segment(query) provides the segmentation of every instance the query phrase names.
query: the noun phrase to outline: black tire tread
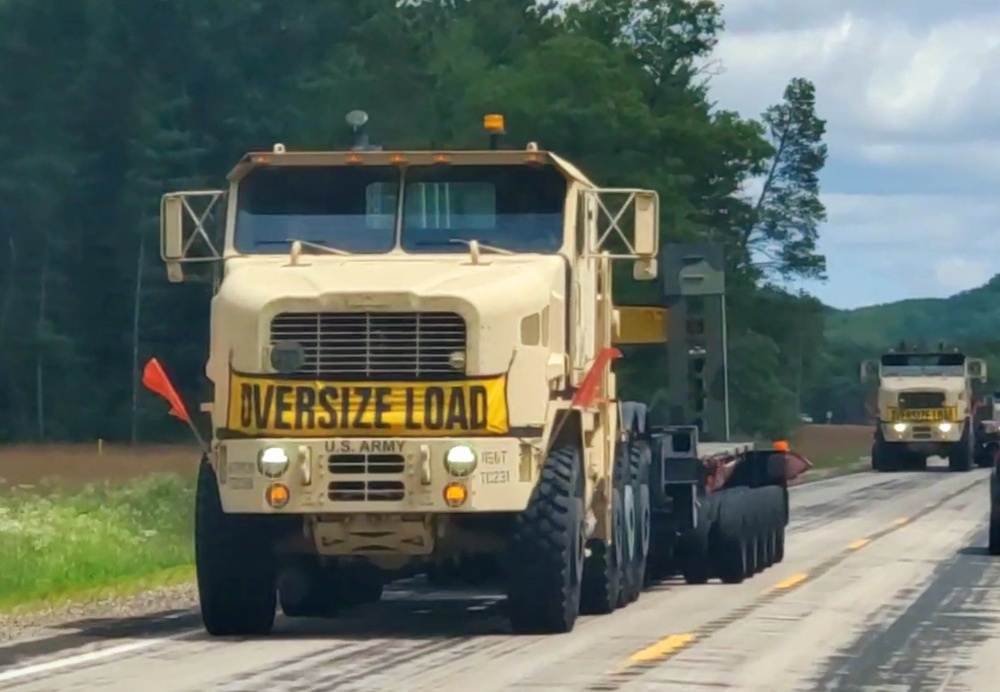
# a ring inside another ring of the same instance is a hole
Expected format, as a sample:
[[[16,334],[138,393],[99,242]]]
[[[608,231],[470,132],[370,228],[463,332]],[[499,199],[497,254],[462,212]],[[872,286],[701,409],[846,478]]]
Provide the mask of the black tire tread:
[[[195,543],[197,580],[202,621],[207,632],[213,636],[253,636],[269,634],[273,627],[277,606],[276,569],[270,550],[268,527],[258,516],[226,515],[222,509],[215,472],[206,460],[202,460],[198,471],[195,515]]]
[[[517,516],[511,537],[507,561],[508,591],[507,609],[512,629],[516,633],[544,634],[571,632],[579,613],[581,584],[574,584],[571,562],[573,548],[571,544],[581,527],[583,517],[581,484],[583,480],[580,452],[571,445],[552,449],[541,469],[541,476],[524,511]]]

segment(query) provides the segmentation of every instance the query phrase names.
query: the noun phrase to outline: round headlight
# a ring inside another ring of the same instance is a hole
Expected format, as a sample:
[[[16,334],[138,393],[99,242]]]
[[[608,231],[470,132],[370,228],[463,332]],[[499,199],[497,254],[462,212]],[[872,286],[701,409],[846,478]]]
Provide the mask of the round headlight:
[[[938,425],[940,431],[944,433],[949,433],[952,428],[952,424],[949,422],[943,422]]]
[[[296,371],[305,363],[305,353],[301,345],[293,341],[279,341],[272,345],[270,358],[272,367],[280,373],[288,374]]]
[[[285,473],[289,466],[290,461],[286,452],[281,447],[270,447],[262,450],[258,456],[258,469],[266,478],[276,478]]]
[[[458,445],[449,449],[445,457],[445,465],[449,473],[454,476],[460,477],[467,476],[475,470],[478,460],[477,455],[473,449],[467,445]]]
[[[906,428],[907,427],[905,423],[897,423],[895,424],[894,424],[893,428],[896,432],[901,433],[905,432]]]

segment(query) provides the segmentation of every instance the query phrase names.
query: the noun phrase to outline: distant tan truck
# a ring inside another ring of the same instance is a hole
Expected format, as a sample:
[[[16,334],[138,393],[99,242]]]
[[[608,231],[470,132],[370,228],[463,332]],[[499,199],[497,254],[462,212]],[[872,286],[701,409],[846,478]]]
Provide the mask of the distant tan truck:
[[[987,381],[987,368],[984,361],[968,357],[957,350],[908,351],[905,346],[898,350],[891,349],[876,361],[865,361],[861,367],[861,380],[878,382],[877,408],[878,416],[872,449],[872,468],[877,471],[890,471],[926,468],[928,456],[947,457],[951,471],[969,471],[977,457],[977,426],[973,416],[974,408],[973,380]]]
[[[202,409],[211,415],[214,439],[199,468],[195,524],[197,574],[203,622],[212,635],[264,634],[273,627],[277,602],[288,616],[335,616],[343,607],[380,600],[386,581],[421,574],[442,583],[450,570],[470,581],[499,577],[507,593],[507,613],[515,632],[563,632],[572,629],[579,613],[608,613],[637,599],[644,586],[657,506],[665,560],[677,554],[690,581],[741,581],[782,558],[787,517],[786,462],[781,454],[739,452],[712,481],[694,432],[650,428],[643,404],[619,401],[611,362],[621,355],[614,344],[665,342],[665,309],[628,308],[612,303],[613,262],[630,261],[637,281],[657,278],[659,199],[652,190],[600,188],[571,163],[532,144],[520,149],[495,148],[504,126],[499,115],[484,120],[493,148],[476,151],[384,151],[361,136],[352,150],[299,152],[281,146],[245,155],[230,173],[228,190],[167,193],[161,201],[161,253],[172,281],[182,281],[191,265],[212,267],[211,338],[206,372],[216,394]],[[220,243],[207,226],[213,208],[222,212]],[[360,132],[367,116],[353,111],[348,122]]]

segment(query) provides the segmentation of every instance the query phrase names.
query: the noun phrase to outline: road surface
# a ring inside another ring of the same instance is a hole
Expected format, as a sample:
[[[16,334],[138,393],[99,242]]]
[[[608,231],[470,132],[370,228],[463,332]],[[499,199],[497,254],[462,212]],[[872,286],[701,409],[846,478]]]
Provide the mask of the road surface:
[[[551,637],[509,636],[498,596],[473,592],[434,592],[418,584],[388,592],[384,601],[338,621],[280,620],[275,636],[256,640],[212,640],[200,632],[196,614],[181,612],[139,621],[76,625],[56,637],[16,642],[0,649],[0,690],[23,692],[133,692],[381,690],[572,691],[733,689],[791,692],[798,690],[996,690],[1000,684],[1000,561],[989,558],[984,548],[988,501],[988,471],[952,474],[936,466],[924,473],[860,474],[806,484],[792,489],[793,512],[784,561],[740,585],[667,583],[643,594],[638,602],[609,616],[583,618],[571,634]]]

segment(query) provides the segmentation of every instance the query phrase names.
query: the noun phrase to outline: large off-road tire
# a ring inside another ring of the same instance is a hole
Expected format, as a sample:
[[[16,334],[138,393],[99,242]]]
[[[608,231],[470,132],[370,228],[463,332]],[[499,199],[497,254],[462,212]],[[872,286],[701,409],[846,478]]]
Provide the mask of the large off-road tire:
[[[961,439],[952,449],[948,458],[949,470],[953,472],[966,472],[971,470],[974,453],[974,444],[972,431],[970,426],[966,423]]]
[[[879,439],[876,439],[871,448],[871,457],[872,469],[877,472],[892,472],[899,470],[899,455],[898,451],[890,445]]]
[[[506,562],[507,588],[507,612],[513,632],[535,634],[564,633],[572,630],[579,614],[584,558],[585,525],[584,492],[585,482],[580,451],[572,446],[560,446],[551,451],[542,467],[541,476],[524,511],[517,516],[509,544]]]
[[[222,509],[215,471],[204,459],[198,470],[195,515],[195,547],[196,569],[201,615],[206,631],[213,636],[247,636],[268,634],[272,630],[276,614],[276,566],[272,552],[269,527],[264,516],[226,515]]]
[[[713,497],[701,497],[696,511],[697,515],[697,526],[680,537],[677,548],[677,556],[682,576],[687,584],[706,584],[713,575],[710,549],[710,537],[717,503]]]
[[[991,556],[1000,556],[1000,518],[995,511],[991,511],[988,534],[988,551]]]
[[[587,543],[591,554],[585,561],[580,609],[583,614],[608,614],[618,607],[624,579],[624,566],[629,549],[626,543],[625,510],[625,489],[629,479],[629,450],[626,444],[620,442],[617,446],[613,465],[611,489],[612,539],[611,544],[599,539],[593,539]]]
[[[722,491],[719,496],[719,517],[713,530],[712,551],[718,576],[723,583],[732,584],[742,583],[747,575],[748,560],[747,559],[746,504],[747,492],[733,489],[735,491]]]
[[[651,502],[649,490],[651,458],[651,452],[647,442],[635,439],[629,446],[629,482],[626,493],[626,499],[631,495],[632,512],[634,513],[632,530],[628,532],[631,544],[624,570],[624,580],[621,595],[622,606],[638,599],[645,585],[651,530]],[[626,528],[629,520],[629,503],[627,499],[626,506]]]
[[[982,451],[976,458],[976,465],[980,468],[991,468],[997,464],[998,458],[1000,458],[1000,443],[996,442],[988,442]]]

